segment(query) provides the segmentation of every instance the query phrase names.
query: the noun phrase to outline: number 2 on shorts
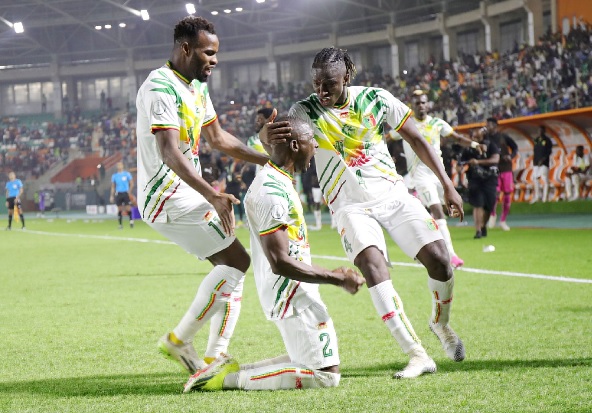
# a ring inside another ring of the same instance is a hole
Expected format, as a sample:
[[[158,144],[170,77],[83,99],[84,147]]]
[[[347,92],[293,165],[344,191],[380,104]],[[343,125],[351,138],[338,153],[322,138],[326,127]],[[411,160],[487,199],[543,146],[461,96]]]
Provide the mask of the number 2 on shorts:
[[[326,337],[326,342],[323,348],[323,356],[325,357],[329,357],[333,355],[333,350],[328,348],[330,344],[330,337],[328,333],[321,333],[319,337],[319,341],[323,342]]]

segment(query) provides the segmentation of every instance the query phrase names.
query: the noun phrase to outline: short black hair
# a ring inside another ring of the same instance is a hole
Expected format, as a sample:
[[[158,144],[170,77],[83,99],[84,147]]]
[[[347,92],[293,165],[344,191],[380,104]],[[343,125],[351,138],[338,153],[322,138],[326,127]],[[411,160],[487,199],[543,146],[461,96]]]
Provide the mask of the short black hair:
[[[215,35],[215,29],[213,24],[204,18],[197,16],[187,16],[181,20],[175,25],[174,32],[174,43],[180,43],[184,41],[192,42],[196,40],[201,30]]]
[[[490,122],[496,124],[496,125],[498,124],[498,120],[497,119],[493,117],[490,117],[486,119],[486,122]]]
[[[266,119],[270,117],[271,116],[273,112],[273,108],[262,108],[257,111],[257,114],[259,114],[263,115]]]
[[[316,54],[311,68],[320,69],[326,65],[334,63],[343,62],[345,66],[347,75],[349,74],[350,81],[354,78],[357,72],[354,64],[346,50],[334,47],[331,47],[322,49],[319,53]]]

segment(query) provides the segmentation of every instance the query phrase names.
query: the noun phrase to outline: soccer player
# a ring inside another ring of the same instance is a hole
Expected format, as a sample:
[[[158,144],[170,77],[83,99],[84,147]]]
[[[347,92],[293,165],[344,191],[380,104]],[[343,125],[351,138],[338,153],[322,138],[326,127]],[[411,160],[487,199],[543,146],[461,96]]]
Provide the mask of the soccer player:
[[[288,119],[292,129],[291,135],[284,144],[278,144],[270,148],[271,159],[257,175],[248,192],[245,201],[249,224],[255,279],[260,301],[267,319],[274,322],[280,331],[288,354],[248,365],[239,365],[232,357],[224,355],[220,357],[204,370],[193,375],[185,385],[184,391],[233,389],[254,390],[270,390],[330,387],[337,386],[340,380],[337,339],[332,320],[320,296],[318,284],[323,283],[338,285],[354,295],[365,282],[354,270],[342,267],[331,271],[311,264],[311,256],[302,204],[293,184],[294,172],[304,172],[308,167],[318,145],[314,139],[311,127],[300,119]]]
[[[463,343],[449,325],[454,281],[449,255],[437,225],[418,199],[409,194],[388,152],[383,139],[383,122],[387,122],[403,136],[420,158],[436,175],[442,184],[447,208],[452,217],[464,217],[462,201],[434,151],[418,131],[413,122],[407,121],[411,114],[410,109],[384,89],[349,85],[350,80],[356,73],[354,65],[346,51],[338,48],[325,48],[315,56],[312,67],[314,93],[291,108],[290,115],[304,120],[313,128],[319,149],[315,157],[319,181],[324,197],[335,216],[343,247],[348,257],[361,271],[368,284],[373,303],[379,315],[410,360],[406,368],[394,374],[394,378],[410,378],[436,371],[436,365],[426,352],[405,314],[402,303],[391,281],[384,229],[406,254],[419,260],[428,270],[428,285],[432,298],[432,316],[428,325],[442,342],[448,356],[455,361],[463,361],[465,353]],[[263,142],[279,142],[288,134],[289,126],[279,123],[267,125],[262,131],[261,138]]]
[[[133,189],[133,180],[132,176],[128,171],[124,170],[124,166],[122,162],[117,162],[117,172],[112,175],[112,181],[110,198],[110,202],[115,202],[118,208],[118,215],[119,229],[123,229],[122,222],[122,217],[124,210],[129,218],[130,229],[134,227],[134,222],[131,213],[131,209],[130,194]]]
[[[25,221],[22,209],[20,198],[24,191],[24,187],[21,180],[16,178],[15,172],[10,172],[8,175],[8,180],[5,185],[6,195],[6,204],[8,211],[8,225],[6,230],[11,230],[14,211],[16,209],[22,225],[22,229],[25,229]]]
[[[444,240],[450,256],[450,262],[453,268],[457,268],[463,265],[464,261],[457,255],[453,247],[451,237],[442,205],[444,204],[444,191],[442,185],[434,173],[419,157],[413,150],[408,142],[403,140],[404,153],[410,178],[419,198],[424,206],[428,209],[435,220]],[[455,132],[450,125],[441,119],[428,115],[428,96],[421,90],[413,91],[412,105],[415,125],[423,137],[432,147],[443,166],[441,146],[441,139],[447,139],[451,138],[463,146],[470,147],[480,150],[480,144]],[[400,138],[399,134],[392,129],[389,134],[394,138]]]
[[[247,146],[261,153],[267,154],[259,138],[258,134],[265,123],[269,121],[271,116],[272,116],[273,108],[262,108],[257,111],[257,115],[255,121],[255,129],[256,133],[247,139]]]
[[[191,374],[204,367],[226,350],[240,312],[244,275],[250,264],[250,257],[234,235],[233,204],[239,202],[234,196],[216,191],[200,176],[199,143],[201,132],[211,146],[234,157],[265,165],[269,157],[251,149],[222,129],[210,99],[206,82],[217,63],[219,44],[213,24],[201,17],[188,16],[177,23],[174,29],[172,57],[161,67],[151,72],[140,88],[137,95],[138,205],[143,220],[154,229],[200,259],[207,259],[215,266],[201,282],[194,300],[177,326],[159,340],[158,347],[163,354],[177,361]],[[210,336],[203,361],[197,354],[192,343],[195,334],[210,319]]]

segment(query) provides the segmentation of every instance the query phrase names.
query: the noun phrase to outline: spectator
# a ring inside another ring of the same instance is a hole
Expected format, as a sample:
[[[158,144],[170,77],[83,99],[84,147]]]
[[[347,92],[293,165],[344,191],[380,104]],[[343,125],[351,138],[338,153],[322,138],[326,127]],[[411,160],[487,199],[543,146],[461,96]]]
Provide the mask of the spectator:
[[[566,183],[565,181],[567,197],[570,201],[574,201],[580,199],[581,187],[582,184],[589,175],[590,171],[590,154],[586,155],[584,152],[584,148],[581,144],[576,147],[576,152],[573,164],[566,172]]]

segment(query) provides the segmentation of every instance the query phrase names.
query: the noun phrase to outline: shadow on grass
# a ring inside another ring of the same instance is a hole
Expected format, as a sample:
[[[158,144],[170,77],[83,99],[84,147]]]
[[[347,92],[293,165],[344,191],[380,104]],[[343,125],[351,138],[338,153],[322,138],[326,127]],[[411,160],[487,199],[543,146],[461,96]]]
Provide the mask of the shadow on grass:
[[[491,371],[501,371],[511,369],[559,368],[562,367],[592,367],[592,358],[576,358],[574,359],[551,359],[529,360],[468,360],[458,363],[450,361],[437,362],[438,371],[442,373],[450,372]],[[342,377],[361,377],[382,376],[386,373],[390,374],[399,369],[403,368],[405,364],[384,364],[365,367],[358,367],[342,369],[341,373]]]
[[[169,395],[182,392],[185,378],[177,374],[167,373],[155,373],[149,374],[107,375],[101,375],[82,377],[59,378],[9,382],[0,383],[0,394],[21,393],[41,394],[58,397],[95,397],[125,395]]]

